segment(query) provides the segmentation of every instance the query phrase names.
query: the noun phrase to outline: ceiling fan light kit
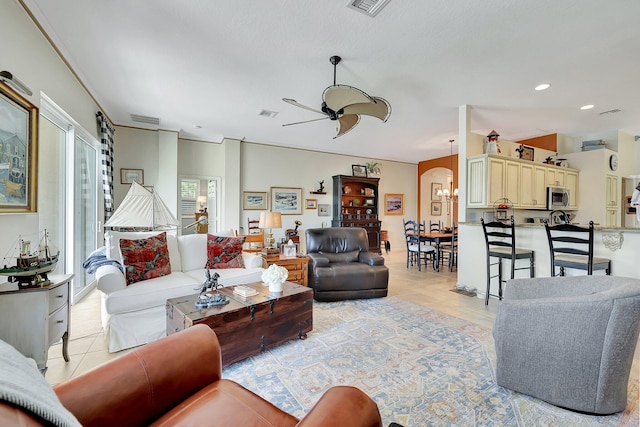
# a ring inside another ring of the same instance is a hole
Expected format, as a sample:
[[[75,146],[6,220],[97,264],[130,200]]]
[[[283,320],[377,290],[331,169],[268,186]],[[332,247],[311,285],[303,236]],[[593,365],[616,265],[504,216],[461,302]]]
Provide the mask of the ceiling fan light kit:
[[[311,122],[320,120],[329,119],[333,121],[337,121],[337,134],[334,139],[347,133],[359,123],[361,114],[375,117],[386,123],[391,113],[391,106],[385,99],[378,97],[373,97],[361,90],[351,86],[336,84],[336,67],[341,61],[340,56],[331,56],[330,61],[334,68],[334,80],[333,85],[326,88],[322,96],[323,101],[319,110],[300,104],[296,100],[288,98],[283,98],[284,101],[292,105],[325,115],[325,117],[299,122],[284,124],[286,126]]]

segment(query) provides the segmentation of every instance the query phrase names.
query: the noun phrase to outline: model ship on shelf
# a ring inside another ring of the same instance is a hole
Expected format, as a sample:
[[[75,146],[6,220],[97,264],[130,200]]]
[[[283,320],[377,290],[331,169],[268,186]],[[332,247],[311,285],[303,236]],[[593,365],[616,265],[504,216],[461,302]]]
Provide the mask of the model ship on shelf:
[[[19,287],[40,286],[48,284],[47,273],[51,272],[56,267],[59,257],[59,251],[49,241],[47,232],[45,229],[39,237],[39,243],[37,249],[31,250],[31,240],[26,239],[27,236],[20,235],[10,254],[3,259],[3,268],[0,268],[0,275],[8,276],[8,282],[18,282]]]

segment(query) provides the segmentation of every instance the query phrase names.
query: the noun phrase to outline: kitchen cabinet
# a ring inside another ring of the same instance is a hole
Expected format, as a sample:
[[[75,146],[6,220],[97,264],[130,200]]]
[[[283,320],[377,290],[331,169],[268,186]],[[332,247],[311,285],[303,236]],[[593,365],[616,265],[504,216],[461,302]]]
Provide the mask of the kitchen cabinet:
[[[565,181],[566,171],[561,169],[553,168],[547,168],[547,186],[551,187],[555,187],[564,188],[565,186]]]
[[[516,209],[546,209],[546,195],[548,186],[563,187],[567,186],[573,194],[577,194],[578,186],[578,170],[533,163],[529,161],[490,155],[482,155],[469,158],[467,162],[467,208],[491,208],[494,202],[502,198],[510,199]],[[567,209],[576,209],[575,196],[572,200],[572,205]]]
[[[620,201],[618,187],[619,178],[615,175],[606,175],[605,200],[605,225],[613,227],[615,226],[619,226]]]
[[[565,188],[568,189],[570,196],[570,203],[567,209],[570,210],[576,210],[578,207],[578,173],[574,171],[566,171],[565,180]]]
[[[522,163],[520,166],[520,207],[534,209],[546,209],[546,178],[547,168],[543,166],[532,163]]]

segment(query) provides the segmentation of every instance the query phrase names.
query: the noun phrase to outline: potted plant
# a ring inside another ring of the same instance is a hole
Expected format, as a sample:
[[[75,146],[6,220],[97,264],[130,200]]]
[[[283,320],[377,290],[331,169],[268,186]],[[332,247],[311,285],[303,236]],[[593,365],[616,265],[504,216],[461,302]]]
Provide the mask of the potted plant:
[[[365,164],[369,175],[378,174],[380,174],[381,170],[381,163],[374,161],[372,161]]]

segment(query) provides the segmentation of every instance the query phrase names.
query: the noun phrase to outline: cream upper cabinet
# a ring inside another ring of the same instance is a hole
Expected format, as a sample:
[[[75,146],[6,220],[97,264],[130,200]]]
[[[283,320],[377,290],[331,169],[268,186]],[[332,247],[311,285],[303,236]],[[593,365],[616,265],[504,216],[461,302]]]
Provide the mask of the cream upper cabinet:
[[[565,188],[565,178],[566,172],[563,170],[549,167],[551,168],[547,168],[547,186]]]
[[[520,166],[520,194],[519,203],[520,207],[527,209],[546,209],[546,178],[547,168],[533,163],[522,163]]]
[[[620,208],[618,185],[619,180],[618,176],[612,175],[606,175],[605,200],[606,207],[605,208],[605,226],[615,227],[619,226],[619,206]]]
[[[502,198],[510,199],[516,209],[546,209],[546,195],[548,186],[568,187],[573,194],[577,195],[578,171],[570,169],[544,165],[522,160],[489,155],[481,155],[468,158],[467,163],[467,208],[483,208],[492,207],[494,202]],[[576,208],[572,204],[569,208]],[[575,196],[571,200],[576,201]]]
[[[567,171],[565,179],[565,186],[568,190],[570,195],[570,204],[567,209],[578,209],[578,173],[573,171]]]

